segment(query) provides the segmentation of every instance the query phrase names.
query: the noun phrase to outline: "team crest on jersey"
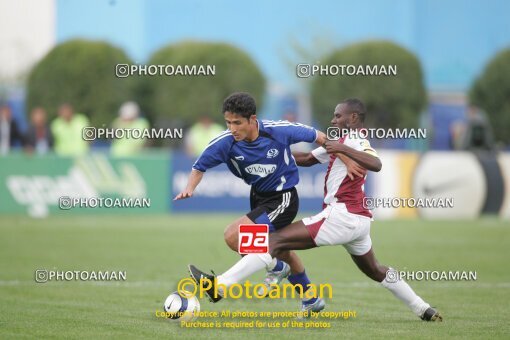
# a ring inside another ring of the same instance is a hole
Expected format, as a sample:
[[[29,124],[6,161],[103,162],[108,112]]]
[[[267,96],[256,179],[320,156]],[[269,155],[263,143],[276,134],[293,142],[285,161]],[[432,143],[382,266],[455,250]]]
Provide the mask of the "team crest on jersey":
[[[257,175],[263,178],[275,172],[277,166],[273,164],[253,164],[245,168],[246,172],[252,175]]]
[[[280,152],[276,149],[270,149],[267,153],[267,158],[275,158],[279,153]]]

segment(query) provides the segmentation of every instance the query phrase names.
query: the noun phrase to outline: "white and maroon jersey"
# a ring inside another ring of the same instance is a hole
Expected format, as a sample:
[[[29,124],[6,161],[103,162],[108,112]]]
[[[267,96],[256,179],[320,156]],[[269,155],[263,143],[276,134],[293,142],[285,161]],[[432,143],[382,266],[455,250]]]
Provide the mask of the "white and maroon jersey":
[[[324,194],[324,206],[336,202],[344,203],[347,209],[351,213],[366,216],[372,218],[371,212],[363,207],[363,200],[365,196],[364,191],[364,185],[366,177],[355,177],[353,181],[348,177],[346,166],[341,159],[332,154],[328,154],[322,146],[312,151],[313,156],[321,163],[329,162],[327,172],[325,177]],[[366,152],[374,156],[378,157],[377,153],[371,146],[368,140],[354,137],[349,135],[338,140],[339,143],[343,143],[348,146],[356,150]]]

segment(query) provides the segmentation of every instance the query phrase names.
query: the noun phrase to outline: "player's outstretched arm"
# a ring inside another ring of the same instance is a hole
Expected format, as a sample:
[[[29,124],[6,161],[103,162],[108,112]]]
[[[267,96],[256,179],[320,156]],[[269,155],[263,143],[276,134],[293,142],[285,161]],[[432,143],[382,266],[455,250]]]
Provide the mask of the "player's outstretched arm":
[[[317,130],[317,137],[315,142],[320,146],[321,146],[327,141],[328,141],[326,134],[325,134],[321,131]]]
[[[192,197],[193,193],[195,189],[203,178],[203,172],[193,169],[190,173],[188,180],[188,182],[185,189],[174,198],[174,201],[188,198]]]
[[[307,152],[292,152],[292,154],[295,159],[296,163],[298,166],[309,167],[313,165],[318,164],[319,162],[313,155],[311,152],[305,153]]]
[[[371,171],[378,172],[382,169],[382,164],[379,158],[368,153],[363,151],[359,151],[352,148],[342,143],[339,143],[335,141],[327,141],[324,145],[328,153],[332,153],[336,154],[339,153],[344,155],[348,157],[356,162],[364,168]]]
[[[351,180],[354,180],[354,177],[364,177],[366,173],[366,169],[363,168],[353,160],[346,156],[342,154],[337,154],[337,156],[343,161],[346,166],[347,170],[347,174]],[[313,154],[312,152],[307,153],[303,152],[293,152],[292,154],[298,166],[309,167],[316,164],[319,164],[320,162]]]

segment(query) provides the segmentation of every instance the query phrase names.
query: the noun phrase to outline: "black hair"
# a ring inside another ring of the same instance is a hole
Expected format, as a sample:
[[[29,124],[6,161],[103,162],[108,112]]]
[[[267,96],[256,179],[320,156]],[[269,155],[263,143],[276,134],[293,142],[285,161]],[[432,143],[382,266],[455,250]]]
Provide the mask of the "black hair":
[[[364,122],[366,113],[366,108],[363,102],[360,100],[356,98],[350,98],[343,101],[342,104],[346,104],[350,111],[350,112],[359,114],[361,122]]]
[[[250,94],[241,92],[237,92],[232,94],[225,99],[223,103],[223,113],[227,112],[227,111],[241,116],[248,119],[253,115],[256,114],[256,104],[254,98]]]

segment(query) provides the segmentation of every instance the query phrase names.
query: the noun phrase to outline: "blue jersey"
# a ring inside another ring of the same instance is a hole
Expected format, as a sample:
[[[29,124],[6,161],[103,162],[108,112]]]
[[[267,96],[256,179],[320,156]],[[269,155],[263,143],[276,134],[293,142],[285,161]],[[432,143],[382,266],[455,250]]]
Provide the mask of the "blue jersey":
[[[314,128],[301,124],[284,121],[276,121],[265,120],[258,121],[259,137],[253,142],[240,141],[236,142],[231,133],[227,130],[212,140],[195,163],[193,169],[203,172],[224,162],[234,175],[241,178],[258,192],[272,192],[290,189],[297,185],[299,181],[298,169],[290,150],[290,145],[301,142],[314,142],[317,137],[317,132]]]

